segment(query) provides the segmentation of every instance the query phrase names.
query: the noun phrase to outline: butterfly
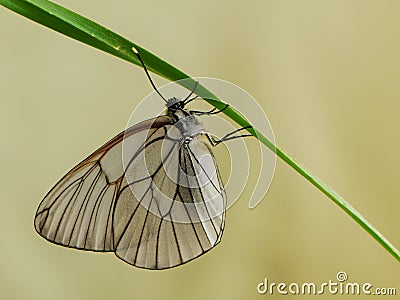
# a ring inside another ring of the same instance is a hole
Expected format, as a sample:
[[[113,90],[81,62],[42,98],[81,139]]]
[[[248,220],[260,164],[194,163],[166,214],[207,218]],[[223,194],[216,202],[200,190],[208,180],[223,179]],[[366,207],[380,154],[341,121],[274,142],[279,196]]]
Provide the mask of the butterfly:
[[[36,231],[48,241],[62,246],[84,250],[103,252],[114,252],[117,257],[129,264],[140,268],[160,270],[170,268],[184,264],[202,255],[217,245],[221,240],[224,228],[226,201],[226,196],[212,148],[218,143],[204,129],[198,117],[199,113],[188,110],[184,107],[198,96],[192,97],[197,85],[185,99],[171,98],[166,100],[155,86],[138,51],[132,48],[142,65],[156,92],[165,100],[167,108],[166,114],[139,123],[123,131],[90,155],[71,170],[49,191],[40,204],[35,215],[34,224]]]

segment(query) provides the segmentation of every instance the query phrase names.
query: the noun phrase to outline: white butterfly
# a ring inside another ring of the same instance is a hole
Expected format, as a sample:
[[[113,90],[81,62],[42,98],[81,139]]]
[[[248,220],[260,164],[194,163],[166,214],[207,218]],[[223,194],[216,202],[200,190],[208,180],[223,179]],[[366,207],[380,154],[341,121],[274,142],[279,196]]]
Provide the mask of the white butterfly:
[[[36,231],[46,239],[56,244],[77,249],[105,252],[113,252],[122,260],[137,267],[149,269],[166,269],[183,264],[203,254],[215,246],[221,241],[224,225],[226,198],[216,162],[212,152],[213,140],[204,130],[195,112],[186,110],[184,106],[195,98],[189,99],[194,90],[183,100],[172,98],[167,100],[167,114],[137,124],[119,134],[97,150],[71,170],[52,188],[39,205],[34,222]],[[137,51],[133,49],[141,62],[153,86],[154,85]]]

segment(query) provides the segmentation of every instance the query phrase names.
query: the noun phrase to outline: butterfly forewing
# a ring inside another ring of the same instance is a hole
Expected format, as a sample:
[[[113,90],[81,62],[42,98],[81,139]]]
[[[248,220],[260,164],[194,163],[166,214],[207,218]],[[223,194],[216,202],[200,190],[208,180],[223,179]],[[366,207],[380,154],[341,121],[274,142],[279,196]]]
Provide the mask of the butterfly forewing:
[[[121,157],[123,136],[130,137],[148,131],[153,127],[157,128],[172,120],[166,117],[161,117],[155,119],[142,122],[130,128],[125,132],[118,135],[100,148],[79,164],[60,180],[46,196],[40,204],[35,217],[35,227],[38,233],[50,241],[66,246],[82,249],[98,251],[114,251],[112,218],[114,206],[124,173]]]
[[[161,116],[135,125],[118,135],[79,164],[60,180],[41,202],[35,217],[35,227],[38,233],[51,242],[65,246],[87,250],[100,251],[114,251],[117,256],[128,263],[139,267],[151,269],[165,269],[182,264],[195,258],[209,250],[220,241],[224,225],[225,195],[217,166],[207,139],[201,133],[187,144],[181,144],[181,137],[170,138],[168,134],[174,127],[176,120],[169,116]]]

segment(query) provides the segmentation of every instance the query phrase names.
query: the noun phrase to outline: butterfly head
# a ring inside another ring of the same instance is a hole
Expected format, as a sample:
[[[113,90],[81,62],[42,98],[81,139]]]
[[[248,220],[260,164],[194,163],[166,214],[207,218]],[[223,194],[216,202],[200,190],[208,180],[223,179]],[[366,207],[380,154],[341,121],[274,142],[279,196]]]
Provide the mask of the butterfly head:
[[[185,106],[185,102],[184,101],[179,99],[175,97],[174,97],[167,99],[166,105],[169,111],[170,111],[173,113],[177,111],[183,110]]]

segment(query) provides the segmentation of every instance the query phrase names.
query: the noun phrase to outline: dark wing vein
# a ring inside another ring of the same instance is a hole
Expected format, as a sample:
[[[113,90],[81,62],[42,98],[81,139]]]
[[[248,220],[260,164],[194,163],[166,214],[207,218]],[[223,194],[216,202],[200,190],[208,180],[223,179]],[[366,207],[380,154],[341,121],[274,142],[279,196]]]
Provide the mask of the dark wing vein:
[[[45,197],[39,206],[35,218],[35,228],[38,233],[51,242],[65,246],[74,248],[97,251],[114,251],[114,237],[113,218],[115,206],[124,178],[124,171],[122,165],[122,143],[125,138],[132,139],[139,133],[143,132],[147,134],[146,139],[139,143],[137,148],[132,150],[132,153],[140,152],[144,143],[153,143],[153,136],[157,136],[159,129],[166,125],[174,122],[170,117],[163,116],[154,119],[145,121],[134,126],[119,134],[88,157],[75,167],[62,178]]]
[[[118,135],[79,164],[60,180],[41,202],[35,217],[35,227],[39,234],[52,242],[69,247],[97,251],[114,251],[117,256],[128,263],[139,267],[151,269],[161,269],[173,267],[187,262],[205,253],[217,244],[221,239],[224,223],[224,213],[215,216],[215,209],[207,204],[211,195],[217,193],[217,205],[225,205],[225,196],[217,167],[213,160],[211,167],[215,169],[218,177],[215,183],[196,156],[199,152],[192,151],[191,146],[199,147],[201,154],[213,155],[205,143],[196,137],[187,146],[181,146],[181,140],[168,137],[167,132],[176,122],[170,117],[164,116],[138,124]],[[134,144],[133,148],[128,148],[129,155],[125,165],[122,165],[122,143],[126,138]],[[136,143],[134,138],[146,130],[142,142]],[[161,154],[162,147],[167,147],[166,155]],[[206,183],[200,182],[199,175]]]
[[[116,235],[115,234],[116,256],[128,263],[142,268],[155,269],[161,269],[173,267],[187,262],[201,255],[209,250],[219,242],[222,235],[224,214],[213,215],[205,204],[209,199],[202,193],[202,189],[214,189],[220,181],[211,185],[211,177],[207,174],[208,185],[200,188],[200,181],[190,181],[189,177],[197,177],[201,171],[206,172],[197,164],[199,163],[185,147],[181,147],[179,139],[166,139],[172,142],[165,156],[161,155],[162,140],[154,143],[154,149],[146,149],[152,152],[148,159],[152,162],[150,176],[140,176],[134,180],[128,180],[121,192],[114,214]],[[130,168],[134,170],[138,169],[142,158],[138,156],[131,163]],[[224,195],[221,188],[217,189],[219,196],[218,201],[224,201]],[[207,154],[211,154],[208,148],[204,145],[201,149]],[[202,216],[199,216],[198,206],[202,206]],[[165,201],[164,197],[168,197],[170,201]],[[197,139],[194,143],[200,143]]]

